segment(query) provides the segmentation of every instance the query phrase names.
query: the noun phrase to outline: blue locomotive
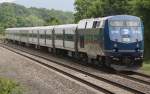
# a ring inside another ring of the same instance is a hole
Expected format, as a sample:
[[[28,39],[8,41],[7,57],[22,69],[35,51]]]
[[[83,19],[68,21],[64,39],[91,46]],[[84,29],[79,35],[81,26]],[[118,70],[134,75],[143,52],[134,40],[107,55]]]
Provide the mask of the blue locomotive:
[[[133,16],[121,15],[123,16],[118,16],[110,17],[107,21],[106,19],[105,27],[104,32],[105,30],[104,38],[105,36],[104,41],[106,57],[108,56],[108,65],[111,65],[112,60],[114,65],[114,66],[119,65],[123,65],[127,67],[127,69],[131,68],[131,69],[135,68],[135,69],[140,67],[142,66],[143,58],[144,45],[143,34],[144,30],[143,29],[143,25],[140,19],[140,18]]]
[[[96,18],[86,19],[80,20],[78,24],[71,24],[61,25],[47,26],[33,27],[11,28],[6,29],[6,40],[16,42],[20,44],[21,43],[28,45],[33,45],[37,48],[41,47],[45,47],[46,48],[51,52],[62,54],[66,54],[70,56],[75,57],[87,62],[89,61],[96,62],[103,65],[114,68],[118,70],[134,70],[139,68],[142,66],[143,58],[144,45],[143,34],[144,31],[142,22],[139,17],[128,15],[116,15],[112,16],[104,17],[100,18]]]

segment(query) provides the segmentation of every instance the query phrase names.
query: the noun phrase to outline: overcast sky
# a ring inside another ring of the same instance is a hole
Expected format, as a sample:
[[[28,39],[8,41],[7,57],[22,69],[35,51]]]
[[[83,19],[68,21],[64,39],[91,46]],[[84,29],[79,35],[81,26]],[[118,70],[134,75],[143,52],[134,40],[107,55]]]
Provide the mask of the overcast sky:
[[[32,7],[30,6],[34,7],[43,8],[52,9],[53,8],[54,9],[66,11],[74,11],[74,5],[73,7],[74,1],[75,0],[0,0],[0,3],[7,2],[11,2],[26,6],[27,7]]]

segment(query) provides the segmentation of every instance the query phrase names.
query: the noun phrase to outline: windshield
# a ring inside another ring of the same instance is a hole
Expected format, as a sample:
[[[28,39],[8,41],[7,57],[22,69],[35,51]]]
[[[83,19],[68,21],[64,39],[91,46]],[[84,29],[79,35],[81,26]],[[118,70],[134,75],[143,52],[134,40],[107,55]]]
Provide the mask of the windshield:
[[[113,26],[140,26],[140,22],[138,21],[110,21],[110,25]]]
[[[113,41],[128,43],[130,43],[140,41],[142,40],[142,29],[139,21],[110,21],[109,27],[110,33],[110,39]]]

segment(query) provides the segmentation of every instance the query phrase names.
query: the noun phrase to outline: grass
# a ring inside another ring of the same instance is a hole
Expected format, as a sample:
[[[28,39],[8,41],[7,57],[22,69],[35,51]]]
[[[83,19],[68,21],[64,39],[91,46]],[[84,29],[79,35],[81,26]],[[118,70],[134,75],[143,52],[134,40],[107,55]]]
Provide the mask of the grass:
[[[142,68],[141,69],[143,72],[149,75],[150,75],[150,61],[148,62],[146,62],[144,63]]]
[[[4,35],[0,34],[0,39],[4,39],[6,37]]]
[[[17,82],[4,78],[0,78],[0,94],[23,94],[23,89]]]

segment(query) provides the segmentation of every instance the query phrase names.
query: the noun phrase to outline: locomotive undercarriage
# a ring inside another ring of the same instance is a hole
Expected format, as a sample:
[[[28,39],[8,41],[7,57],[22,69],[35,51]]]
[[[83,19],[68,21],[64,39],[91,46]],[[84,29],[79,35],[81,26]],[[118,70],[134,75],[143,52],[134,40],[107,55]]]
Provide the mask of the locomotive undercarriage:
[[[46,47],[49,52],[54,53],[58,55],[60,55],[72,57],[81,61],[84,63],[89,63],[96,64],[108,67],[110,67],[116,70],[126,70],[128,71],[133,70],[131,71],[139,69],[142,65],[143,59],[143,57],[139,57],[142,55],[136,56],[138,57],[128,56],[98,56],[95,58],[91,58],[85,53],[80,53],[82,52],[74,53],[76,52],[61,49],[57,49],[56,47],[55,52],[53,48],[48,48]],[[22,42],[21,43],[17,41],[7,40],[7,42],[8,42],[21,45],[28,46],[29,46],[29,45],[25,45],[27,44]],[[32,46],[36,48],[36,45],[34,45]],[[42,47],[39,47],[39,49],[42,49]],[[30,45],[31,46],[31,43]]]
[[[138,57],[124,56],[120,57],[109,57],[105,58],[107,59],[105,63],[106,63],[107,66],[115,69],[116,70],[136,70],[140,68],[141,66],[142,68],[143,57],[138,56],[140,57]]]

